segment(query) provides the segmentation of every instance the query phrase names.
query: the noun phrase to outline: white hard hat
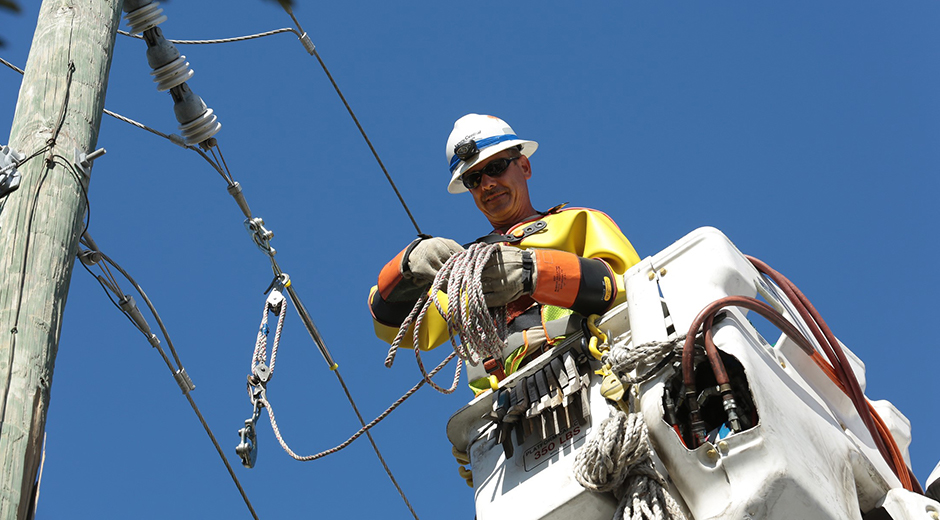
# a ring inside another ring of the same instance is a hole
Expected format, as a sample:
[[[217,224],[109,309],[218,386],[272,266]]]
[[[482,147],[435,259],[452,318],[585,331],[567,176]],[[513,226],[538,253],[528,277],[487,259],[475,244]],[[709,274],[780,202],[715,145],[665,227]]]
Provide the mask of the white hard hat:
[[[461,176],[477,164],[506,149],[521,145],[521,153],[528,157],[536,151],[538,142],[519,139],[511,127],[502,119],[489,115],[467,114],[456,121],[446,144],[446,155],[452,177],[448,187],[448,192],[456,194],[468,191],[461,181]]]

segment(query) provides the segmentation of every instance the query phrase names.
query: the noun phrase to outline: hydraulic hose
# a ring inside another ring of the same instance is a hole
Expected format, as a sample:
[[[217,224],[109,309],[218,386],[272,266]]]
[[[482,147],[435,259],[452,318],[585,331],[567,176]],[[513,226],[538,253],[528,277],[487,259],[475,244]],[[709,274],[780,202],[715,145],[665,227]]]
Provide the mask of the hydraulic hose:
[[[762,273],[767,276],[782,289],[812,332],[823,349],[858,413],[883,457],[893,468],[898,478],[903,480],[901,469],[892,463],[893,458],[883,436],[879,432],[865,397],[838,341],[821,316],[805,296],[790,280],[758,259],[747,255],[748,260]]]
[[[692,433],[692,448],[698,447],[704,441],[704,423],[700,420],[694,375],[694,340],[699,328],[704,327],[706,354],[712,367],[717,382],[722,391],[722,395],[730,421],[737,421],[734,411],[736,407],[730,387],[730,383],[726,370],[711,336],[711,330],[715,314],[721,309],[728,306],[744,307],[759,313],[776,326],[808,353],[815,351],[802,334],[788,321],[767,304],[753,298],[742,296],[728,296],[711,303],[703,309],[693,321],[687,335],[682,354],[682,366],[683,382],[686,388],[686,402],[689,407]]]
[[[704,333],[706,355],[726,402],[726,410],[730,410],[727,401],[731,400],[731,411],[734,406],[727,373],[713,340],[711,331],[715,316],[720,309],[729,306],[743,307],[756,312],[768,320],[805,351],[827,375],[850,399],[883,457],[905,488],[916,492],[921,487],[907,466],[893,437],[877,413],[865,397],[838,341],[818,312],[805,296],[791,281],[755,257],[746,256],[756,268],[781,288],[808,327],[829,361],[824,360],[810,343],[807,337],[782,315],[764,302],[746,296],[730,296],[717,300],[705,307],[692,322],[683,349],[681,365],[692,429],[692,449],[703,443],[704,427],[699,414],[694,373],[694,342],[696,334],[701,327]]]

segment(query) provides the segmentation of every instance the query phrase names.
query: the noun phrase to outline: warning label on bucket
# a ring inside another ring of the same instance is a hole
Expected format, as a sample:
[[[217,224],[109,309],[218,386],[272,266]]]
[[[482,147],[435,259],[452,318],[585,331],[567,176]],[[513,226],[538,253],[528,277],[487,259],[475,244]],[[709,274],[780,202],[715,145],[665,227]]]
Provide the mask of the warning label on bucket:
[[[586,433],[586,427],[575,425],[550,438],[541,441],[529,448],[524,453],[524,470],[527,472],[532,470],[538,466],[554,457],[565,448],[571,449],[574,443],[584,438]]]

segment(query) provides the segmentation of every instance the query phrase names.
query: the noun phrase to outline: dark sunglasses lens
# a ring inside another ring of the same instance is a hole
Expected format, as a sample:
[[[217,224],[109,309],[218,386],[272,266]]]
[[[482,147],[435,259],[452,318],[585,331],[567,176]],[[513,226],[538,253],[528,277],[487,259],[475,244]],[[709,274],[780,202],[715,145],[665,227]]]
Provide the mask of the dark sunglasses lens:
[[[485,174],[491,177],[498,177],[502,175],[514,159],[515,158],[504,158],[492,162],[480,171]]]
[[[499,176],[504,169],[503,165],[504,159],[500,159],[492,162],[485,167],[480,170],[480,172],[487,175],[491,177],[495,177]]]
[[[463,184],[469,189],[474,189],[478,187],[484,174],[492,178],[496,178],[502,175],[508,167],[517,157],[511,158],[504,158],[493,161],[480,170],[475,171],[464,175],[462,179]]]
[[[477,188],[480,184],[482,177],[481,171],[471,172],[473,173],[466,174],[462,177],[462,181],[465,187],[471,190]]]

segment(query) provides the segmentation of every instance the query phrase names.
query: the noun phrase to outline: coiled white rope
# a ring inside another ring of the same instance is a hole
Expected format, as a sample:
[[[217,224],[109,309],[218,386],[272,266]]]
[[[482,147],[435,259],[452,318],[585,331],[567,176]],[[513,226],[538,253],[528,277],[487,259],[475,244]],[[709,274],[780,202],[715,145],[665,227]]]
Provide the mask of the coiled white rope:
[[[478,243],[451,256],[436,275],[428,295],[420,297],[411,312],[402,324],[389,350],[385,365],[391,367],[400,344],[413,324],[413,347],[418,365],[427,383],[440,392],[448,394],[455,390],[459,381],[462,365],[458,362],[452,387],[444,389],[431,381],[422,363],[419,346],[421,325],[432,303],[447,323],[449,337],[454,350],[460,358],[475,366],[488,357],[501,358],[507,332],[505,307],[487,308],[481,281],[482,270],[499,245]],[[446,286],[447,303],[446,308],[439,298],[440,291]],[[456,338],[459,334],[460,343]]]
[[[613,520],[687,520],[683,509],[668,492],[653,465],[647,427],[641,414],[636,412],[628,414],[618,410],[615,414],[607,418],[599,425],[596,433],[587,444],[578,451],[573,468],[577,480],[584,488],[597,492],[612,492],[620,501]],[[654,364],[664,359],[681,344],[681,339],[671,341],[648,343],[629,350],[622,346],[614,345],[605,360],[610,363],[615,373],[622,374],[634,370],[640,363]]]
[[[602,357],[602,362],[610,365],[612,371],[625,379],[626,384],[631,385],[643,382],[655,375],[659,367],[655,365],[661,362],[668,356],[674,353],[681,352],[681,346],[685,340],[687,334],[682,334],[672,340],[649,342],[629,349],[622,345],[616,345]],[[647,372],[632,379],[625,375],[637,369],[641,363],[651,367]]]

